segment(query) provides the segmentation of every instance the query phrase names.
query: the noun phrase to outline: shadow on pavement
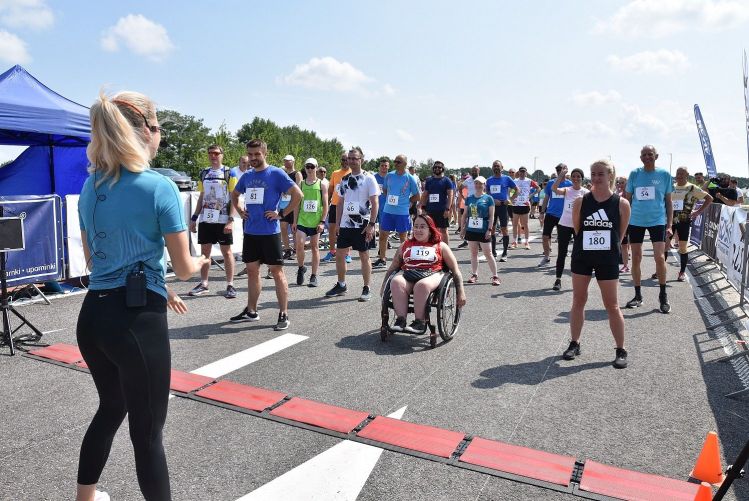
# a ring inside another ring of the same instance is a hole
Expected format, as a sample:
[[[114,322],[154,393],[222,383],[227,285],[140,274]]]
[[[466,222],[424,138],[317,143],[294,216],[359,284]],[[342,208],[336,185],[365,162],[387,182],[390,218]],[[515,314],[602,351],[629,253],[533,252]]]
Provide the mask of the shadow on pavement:
[[[596,362],[574,365],[558,365],[562,361],[559,356],[555,355],[533,362],[525,362],[517,364],[502,365],[480,372],[481,379],[476,380],[471,383],[473,387],[483,389],[496,388],[506,384],[535,385],[547,380],[563,377],[583,371],[602,368],[611,366],[611,362]],[[574,364],[574,361],[564,361],[565,364]]]
[[[340,339],[335,345],[340,348],[362,351],[372,352],[378,355],[405,355],[423,352],[431,349],[429,343],[429,335],[418,336],[410,334],[399,334],[391,335],[385,343],[380,338],[380,329],[378,328],[357,335],[347,336]],[[443,344],[440,338],[436,348]]]

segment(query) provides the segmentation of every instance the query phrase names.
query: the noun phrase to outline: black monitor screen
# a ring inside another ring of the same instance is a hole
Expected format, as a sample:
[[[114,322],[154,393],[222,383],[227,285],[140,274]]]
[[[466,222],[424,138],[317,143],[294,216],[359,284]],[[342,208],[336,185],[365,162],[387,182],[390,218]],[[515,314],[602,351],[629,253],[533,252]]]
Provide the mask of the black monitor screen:
[[[0,218],[0,251],[23,250],[24,248],[24,244],[23,223],[21,218]]]

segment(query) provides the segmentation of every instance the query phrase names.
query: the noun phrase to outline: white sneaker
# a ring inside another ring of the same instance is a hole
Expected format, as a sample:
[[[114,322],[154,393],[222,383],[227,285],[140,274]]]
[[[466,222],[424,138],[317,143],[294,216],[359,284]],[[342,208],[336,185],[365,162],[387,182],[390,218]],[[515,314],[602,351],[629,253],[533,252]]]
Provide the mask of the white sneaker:
[[[95,493],[94,501],[110,501],[110,497],[107,492],[103,491],[96,490]]]

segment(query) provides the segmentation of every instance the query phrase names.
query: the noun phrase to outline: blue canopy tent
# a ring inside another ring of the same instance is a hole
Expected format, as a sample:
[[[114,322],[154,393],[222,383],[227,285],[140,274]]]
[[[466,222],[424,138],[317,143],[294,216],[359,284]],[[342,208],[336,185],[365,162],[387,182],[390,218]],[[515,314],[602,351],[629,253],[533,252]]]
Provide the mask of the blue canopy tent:
[[[27,72],[23,67],[17,65],[0,75],[0,145],[30,145],[15,161],[0,169],[0,195],[22,195],[57,194],[61,196],[79,193],[86,178],[86,165],[85,148],[90,139],[90,126],[88,108],[67,99],[51,90]]]

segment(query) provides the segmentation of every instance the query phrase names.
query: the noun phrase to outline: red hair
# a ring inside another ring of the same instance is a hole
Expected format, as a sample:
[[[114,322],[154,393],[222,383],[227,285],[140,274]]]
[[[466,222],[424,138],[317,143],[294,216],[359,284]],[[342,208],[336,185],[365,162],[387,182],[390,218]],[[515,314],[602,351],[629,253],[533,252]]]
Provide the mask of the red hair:
[[[416,219],[421,218],[425,221],[427,225],[429,230],[429,234],[428,243],[432,245],[437,244],[441,242],[441,233],[437,228],[432,218],[429,215],[423,214],[415,216],[414,221],[415,224]],[[414,235],[409,240],[416,241]]]

